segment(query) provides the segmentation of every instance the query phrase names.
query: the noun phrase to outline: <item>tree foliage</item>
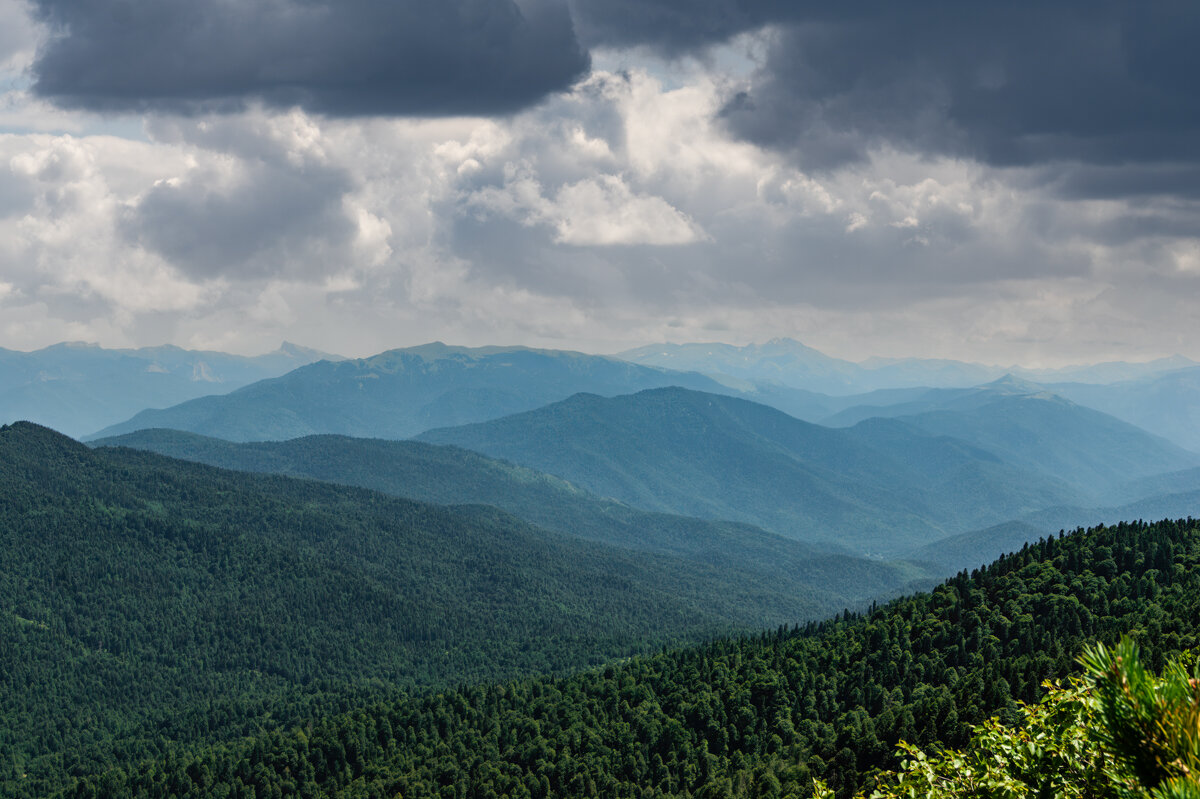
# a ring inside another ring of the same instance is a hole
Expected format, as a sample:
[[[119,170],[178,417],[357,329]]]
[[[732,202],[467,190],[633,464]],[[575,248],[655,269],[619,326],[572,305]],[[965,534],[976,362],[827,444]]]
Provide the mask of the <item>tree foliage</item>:
[[[1179,659],[1169,663],[1160,679],[1145,670],[1139,648],[1127,637],[1111,650],[1100,643],[1087,648],[1080,659],[1086,673],[1066,685],[1054,684],[1039,704],[1023,705],[1021,722],[1010,727],[994,717],[975,727],[967,748],[929,753],[905,741],[899,745],[905,757],[897,773],[881,775],[868,799],[1023,799],[1027,797],[1055,797],[1063,799],[1194,799],[1200,792],[1200,666],[1189,671]],[[815,782],[816,799],[832,799],[834,793],[820,781]]]
[[[549,533],[491,507],[433,507],[358,489],[274,476],[237,474],[130,450],[94,451],[34,424],[0,428],[0,795],[44,796],[78,776],[162,755],[174,746],[195,746],[277,729],[427,687],[575,670],[662,646],[700,641],[736,629],[730,618],[754,618],[751,590],[710,599],[690,589],[692,573],[659,555],[621,551]]]
[[[1066,678],[1089,640],[1113,645],[1124,635],[1148,645],[1147,666],[1159,670],[1165,657],[1200,645],[1200,527],[1190,521],[1121,524],[1044,540],[973,574],[961,574],[934,590],[823,623],[646,656],[565,677],[477,685],[385,702],[279,731],[184,752],[82,778],[68,796],[271,795],[448,797],[563,796],[787,797],[811,795],[814,777],[845,798],[874,785],[876,774],[897,768],[897,743],[962,750],[978,727],[1000,731],[1056,704],[1038,705],[1047,680]],[[1055,740],[1006,756],[1037,768],[1066,768],[1071,747],[1085,746],[1065,730]],[[1062,726],[1069,720],[1061,708],[1045,723]]]

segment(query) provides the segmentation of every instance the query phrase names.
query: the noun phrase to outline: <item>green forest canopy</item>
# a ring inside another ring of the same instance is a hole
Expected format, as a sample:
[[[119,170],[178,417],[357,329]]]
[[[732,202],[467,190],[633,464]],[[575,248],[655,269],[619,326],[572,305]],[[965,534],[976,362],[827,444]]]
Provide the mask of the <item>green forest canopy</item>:
[[[142,765],[119,764],[105,773],[83,778],[67,796],[265,796],[282,795],[446,797],[531,796],[807,796],[818,777],[842,797],[852,795],[878,770],[897,766],[896,742],[963,747],[975,726],[994,714],[1009,724],[1021,720],[1020,702],[1038,701],[1045,680],[1068,675],[1087,641],[1115,642],[1124,634],[1145,646],[1149,667],[1160,670],[1166,658],[1200,644],[1200,527],[1191,519],[1102,527],[1040,542],[972,574],[963,573],[931,592],[895,601],[864,614],[628,660],[566,677],[469,686],[398,701],[387,701],[292,728],[167,756]]]

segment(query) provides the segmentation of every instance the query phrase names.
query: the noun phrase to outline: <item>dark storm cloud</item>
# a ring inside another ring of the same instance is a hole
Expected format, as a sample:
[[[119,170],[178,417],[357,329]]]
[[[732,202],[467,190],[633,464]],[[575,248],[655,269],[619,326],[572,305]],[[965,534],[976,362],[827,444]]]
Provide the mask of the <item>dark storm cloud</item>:
[[[887,4],[870,18],[796,22],[783,29],[771,48],[765,69],[748,93],[729,105],[726,116],[733,130],[759,143],[794,151],[801,161],[815,167],[833,166],[862,156],[867,147],[887,144],[920,152],[970,157],[995,166],[1024,166],[1063,161],[1103,164],[1190,161],[1200,158],[1200,87],[1184,76],[1197,74],[1195,57],[1175,31],[1196,28],[1200,10],[1165,4],[1060,3],[950,4]]]
[[[673,55],[722,42],[734,35],[784,17],[788,12],[788,3],[780,3],[731,0],[572,0],[571,5],[581,39],[589,46],[627,46],[646,45],[664,50]]]
[[[579,34],[587,44],[644,45],[672,55],[701,50],[744,31],[771,24],[766,60],[746,91],[731,99],[723,113],[731,130],[745,139],[792,154],[808,169],[832,168],[864,158],[871,148],[888,145],[920,153],[969,157],[994,166],[1026,166],[1062,162],[1108,165],[1200,163],[1200,4],[1186,0],[1019,0],[1003,3],[965,3],[960,0],[831,3],[740,0],[574,0]],[[1166,193],[1174,192],[1170,171],[1147,174],[1126,170],[1132,193],[1155,191],[1147,182],[1158,176]],[[1111,174],[1101,191],[1121,193]]]
[[[576,40],[568,10],[556,0],[529,0],[518,5],[509,0],[111,0],[34,0],[35,13],[54,33],[36,54],[34,91],[63,105],[101,110],[215,110],[239,108],[252,99],[279,106],[300,105],[311,111],[337,116],[392,115],[503,114],[534,104],[548,93],[565,88],[588,69],[589,57]]]
[[[1149,164],[1132,171],[1123,165],[1101,165],[1054,169],[1048,168],[1035,171],[1028,182],[1031,187],[1047,187],[1058,196],[1070,199],[1121,199],[1152,198],[1163,195],[1200,201],[1200,162],[1186,163],[1171,162],[1163,164]]]

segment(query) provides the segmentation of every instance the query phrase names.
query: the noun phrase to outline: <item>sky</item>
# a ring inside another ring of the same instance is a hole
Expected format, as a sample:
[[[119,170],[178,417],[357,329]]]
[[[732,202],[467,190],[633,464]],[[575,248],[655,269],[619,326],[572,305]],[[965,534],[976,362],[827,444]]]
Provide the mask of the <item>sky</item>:
[[[918,356],[1040,366],[1181,354],[1200,359],[1200,131],[1200,5],[1188,0],[1014,0],[1004,3],[770,0],[7,0],[0,0],[0,347],[27,350],[66,340],[264,352],[286,340],[354,357],[433,340],[613,352],[651,342],[720,341],[742,344],[785,335],[845,358]]]

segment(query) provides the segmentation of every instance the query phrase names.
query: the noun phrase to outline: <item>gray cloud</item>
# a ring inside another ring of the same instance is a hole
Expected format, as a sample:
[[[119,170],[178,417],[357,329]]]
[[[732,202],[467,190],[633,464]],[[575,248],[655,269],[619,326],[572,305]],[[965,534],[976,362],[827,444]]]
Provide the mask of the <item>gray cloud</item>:
[[[1184,0],[1066,0],[966,3],[949,0],[849,3],[784,2],[780,0],[573,0],[582,39],[590,45],[644,45],[669,56],[702,51],[741,33],[769,25],[766,60],[745,90],[730,99],[722,114],[730,130],[744,139],[788,153],[807,170],[827,170],[864,159],[870,150],[888,146],[912,152],[968,158],[999,167],[1071,163],[1111,166],[1109,174],[1072,182],[1066,191],[1101,196],[1180,192],[1175,165],[1200,163],[1200,48],[1200,5]]]
[[[207,120],[157,119],[146,128],[156,141],[186,147],[194,154],[194,166],[170,178],[158,180],[125,206],[118,219],[118,232],[125,241],[157,253],[195,280],[221,275],[250,279],[283,275],[298,277],[322,272],[326,255],[338,253],[334,261],[343,260],[345,247],[355,235],[356,227],[343,208],[343,198],[357,186],[346,165],[331,163],[323,148],[319,130],[300,117],[282,117],[270,123],[261,113]]]
[[[821,172],[864,160],[872,150],[889,147],[925,155],[963,157],[1001,168],[1075,164],[1106,169],[1075,178],[1056,170],[1041,181],[1075,198],[1188,193],[1178,170],[1200,161],[1200,51],[1190,45],[1200,37],[1200,6],[1186,0],[1019,0],[1001,5],[935,0],[831,4],[796,0],[409,0],[381,4],[372,0],[281,0],[232,3],[221,0],[107,0],[95,3],[34,0],[35,12],[52,32],[34,62],[35,91],[64,105],[98,109],[231,110],[253,100],[337,116],[388,115],[501,114],[525,107],[572,83],[589,68],[586,47],[644,47],[669,57],[702,52],[741,33],[766,29],[766,59],[744,90],[729,99],[721,115],[729,131],[745,140],[786,153],[805,170]]]
[[[1020,360],[1023,352],[1059,352],[1056,358],[1181,350],[1193,355],[1200,278],[1200,159],[1193,153],[1189,6],[1014,1],[1001,9],[919,0],[839,4],[758,0],[519,0],[527,47],[468,48],[466,34],[432,55],[517,65],[484,86],[520,79],[539,42],[630,49],[602,52],[612,70],[506,118],[386,119],[433,113],[405,62],[433,49],[365,23],[362,43],[347,45],[352,20],[365,20],[363,0],[340,7],[341,27],[314,23],[328,0],[129,0],[111,31],[100,12],[41,0],[42,13],[66,38],[46,40],[33,77],[72,78],[58,102],[98,108],[154,109],[137,141],[87,133],[94,115],[55,110],[56,119],[82,120],[84,134],[0,136],[0,333],[11,342],[48,343],[61,337],[249,348],[284,336],[360,354],[427,338],[587,347],[592,342],[711,336],[708,329],[746,340],[789,333],[817,344],[893,355],[940,346],[942,354]],[[444,103],[513,107],[566,82],[568,69],[529,79],[534,89],[486,92],[452,69],[429,85],[445,89]],[[743,32],[763,59],[731,100],[739,53],[708,49]],[[417,2],[379,14],[440,14]],[[238,114],[201,114],[206,108],[244,108]]]
[[[789,14],[787,2],[761,2],[757,0],[614,0],[572,0],[571,5],[581,39],[590,46],[631,46],[646,45],[662,49],[671,55],[676,55],[722,42],[735,35]]]
[[[35,14],[53,33],[36,54],[34,91],[62,105],[97,110],[233,110],[252,100],[276,106],[300,105],[310,111],[336,116],[504,114],[535,103],[548,93],[567,87],[588,68],[589,58],[576,41],[567,9],[555,0],[526,0],[519,6],[511,0],[246,0],[110,0],[82,3],[71,0],[34,0]]]
[[[1118,199],[1123,198],[1148,201],[1158,196],[1167,196],[1200,201],[1200,161],[1193,163],[1172,162],[1160,164],[1145,164],[1132,171],[1126,164],[1102,165],[1072,165],[1068,168],[1060,167],[1046,167],[1032,171],[1025,180],[1014,178],[1015,183],[1046,188],[1063,198],[1088,199]]]
[[[160,183],[150,189],[120,220],[120,231],[128,241],[150,248],[196,279],[236,272],[242,279],[317,267],[312,258],[314,248],[339,249],[354,235],[354,227],[341,208],[341,197],[350,185],[344,173],[329,168],[289,169],[259,161],[246,165],[232,183],[222,186],[206,175],[180,183]]]
[[[35,193],[31,184],[26,176],[15,174],[10,166],[0,165],[0,219],[27,212],[34,201]]]
[[[26,51],[31,49],[36,36],[33,25],[24,8],[16,2],[0,0],[0,67],[13,66],[13,60],[21,61]]]
[[[754,85],[725,109],[731,128],[754,142],[794,151],[802,162],[814,167],[831,167],[862,156],[868,147],[888,144],[915,151],[969,157],[998,167],[1067,161],[1100,164],[1159,163],[1200,158],[1200,88],[1190,79],[1199,65],[1186,32],[1200,29],[1200,6],[1166,3],[1041,3],[967,4],[930,1],[919,4],[885,4],[870,16],[793,22],[781,30]]]

